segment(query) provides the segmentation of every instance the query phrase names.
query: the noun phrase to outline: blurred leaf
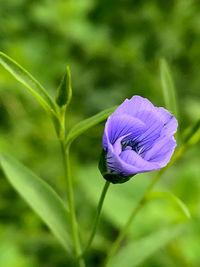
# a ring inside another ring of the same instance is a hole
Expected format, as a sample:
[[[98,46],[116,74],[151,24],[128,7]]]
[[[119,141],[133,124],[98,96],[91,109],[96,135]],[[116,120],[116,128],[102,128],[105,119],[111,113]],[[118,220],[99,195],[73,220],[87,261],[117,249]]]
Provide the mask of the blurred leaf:
[[[151,192],[147,195],[146,200],[148,201],[153,199],[162,198],[168,199],[178,206],[186,217],[189,219],[191,218],[191,216],[190,212],[185,204],[177,197],[173,194],[169,192]]]
[[[45,110],[51,113],[53,112],[55,115],[56,107],[53,101],[47,92],[44,88],[32,75],[16,62],[8,56],[2,52],[0,52],[0,64],[9,72],[14,76],[16,80],[17,80],[27,88],[35,97]]]
[[[71,75],[70,70],[68,65],[65,72],[65,73],[62,79],[57,91],[56,100],[57,104],[61,107],[65,105],[67,106],[70,103],[72,95],[71,80]]]
[[[53,189],[46,183],[38,177],[32,172],[20,163],[13,158],[4,153],[1,152],[0,159],[1,165],[5,174],[7,178],[11,184],[30,206],[41,218],[45,222],[66,250],[69,251],[71,250],[71,241],[68,232],[68,228],[70,232],[69,219],[69,215],[65,205]]]
[[[200,130],[200,118],[195,124],[190,127],[189,128],[184,134],[183,137],[183,142],[186,143],[192,138],[196,135],[197,132],[197,135]]]
[[[30,257],[30,255],[27,255],[21,251],[20,250],[20,246],[10,238],[9,240],[5,239],[0,242],[0,260],[1,266],[8,267],[28,267],[26,266],[32,267],[36,266],[36,262],[34,261],[33,257]]]
[[[181,225],[182,226],[178,226],[163,230],[159,231],[137,241],[134,241],[125,246],[110,262],[109,267],[115,267],[128,266],[130,267],[137,266],[140,264],[158,250],[165,245],[179,234],[183,230],[183,226]]]
[[[67,136],[66,143],[67,146],[69,146],[73,141],[76,138],[84,132],[90,128],[105,120],[109,116],[114,112],[117,107],[118,106],[114,106],[114,107],[109,108],[93,116],[78,123],[70,130]]]
[[[197,121],[192,127],[187,130],[183,138],[183,145],[179,147],[179,148],[173,155],[171,160],[169,164],[171,165],[176,161],[180,159],[186,152],[189,149],[193,146],[200,142],[200,128],[199,121]]]
[[[175,115],[176,118],[178,118],[178,112],[177,105],[175,88],[172,76],[168,65],[165,59],[161,59],[160,64],[161,83],[162,85],[164,99],[166,108]]]
[[[112,225],[113,225],[117,228],[121,228],[126,223],[127,219],[130,215],[130,211],[135,207],[140,200],[145,191],[146,187],[147,187],[149,182],[145,174],[140,174],[140,179],[133,179],[128,182],[123,184],[124,185],[118,184],[109,187],[109,192],[106,197],[106,199],[104,203],[103,212],[102,216],[105,216],[106,220],[110,221]],[[105,181],[97,167],[97,164],[91,165],[87,165],[85,164],[77,169],[78,173],[77,174],[79,184],[87,197],[91,203],[95,207],[98,203],[99,198],[102,189],[104,185]],[[132,227],[129,231],[132,232]],[[117,212],[115,211],[117,206]]]

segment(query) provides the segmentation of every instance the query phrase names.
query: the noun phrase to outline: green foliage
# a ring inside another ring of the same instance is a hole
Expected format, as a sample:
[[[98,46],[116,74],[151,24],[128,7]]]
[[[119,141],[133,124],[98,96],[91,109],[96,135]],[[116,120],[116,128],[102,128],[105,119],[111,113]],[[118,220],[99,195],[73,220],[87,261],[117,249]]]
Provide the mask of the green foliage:
[[[46,91],[38,81],[22,67],[16,62],[5,54],[1,52],[0,53],[0,62],[3,67],[8,71],[21,83],[31,92],[44,108],[46,110],[50,113],[53,111],[56,112],[56,108],[54,103]]]
[[[156,266],[168,267],[199,266],[199,248],[200,238],[199,223],[200,213],[199,209],[200,195],[199,172],[200,174],[199,131],[192,127],[200,118],[200,92],[199,88],[200,80],[199,69],[200,55],[199,50],[200,42],[199,29],[200,3],[194,0],[182,1],[131,1],[112,1],[86,0],[52,1],[0,0],[0,49],[27,69],[48,89],[48,94],[54,97],[63,71],[68,64],[72,70],[73,98],[70,103],[67,130],[80,121],[107,108],[120,104],[126,98],[130,98],[134,93],[149,98],[156,106],[163,106],[159,67],[160,57],[165,58],[169,65],[176,89],[179,109],[179,131],[181,135],[189,126],[188,133],[195,130],[195,134],[188,134],[186,139],[195,146],[176,164],[171,166],[157,186],[156,191],[171,191],[187,205],[192,215],[186,231],[162,250],[157,251],[141,265],[145,267]],[[0,73],[0,148],[14,155],[37,173],[63,196],[65,186],[60,152],[52,126],[36,102],[32,100],[30,94],[25,94],[21,88],[2,67]],[[0,249],[0,263],[4,254],[8,263],[14,267],[15,260],[24,267],[35,266],[58,266],[73,265],[66,253],[49,233],[40,220],[24,203],[18,196],[1,173],[0,178],[0,219],[2,231]],[[97,168],[97,164],[102,148],[103,123],[92,128],[73,142],[72,157],[72,165],[78,221],[84,225],[81,231],[83,242],[87,241],[97,202],[104,182]],[[112,185],[106,200],[93,249],[88,255],[87,262],[89,266],[100,266],[117,233],[126,221],[132,208],[136,205],[153,175],[151,173],[138,175],[124,185]],[[183,217],[179,207],[167,201],[158,201],[150,202],[137,217],[129,233],[134,242],[172,224],[181,222]],[[43,94],[36,90],[40,97],[53,109]],[[9,228],[13,229],[10,235]]]
[[[129,266],[132,267],[137,266],[142,263],[145,259],[152,255],[156,251],[161,248],[173,239],[179,234],[180,234],[184,227],[180,226],[175,226],[177,227],[172,227],[152,234],[140,240],[131,243],[125,246],[111,262],[108,266],[113,267]]]
[[[72,128],[69,132],[67,136],[66,143],[67,146],[69,146],[73,141],[76,138],[84,132],[90,128],[107,119],[107,117],[113,113],[116,108],[116,105],[115,107],[109,108],[87,119],[83,120],[77,124],[73,127]]]
[[[177,205],[186,217],[188,219],[192,218],[191,217],[190,213],[186,205],[177,197],[171,193],[169,192],[149,192],[146,198],[147,201],[154,199],[158,199],[161,198],[168,199],[172,202]]]
[[[183,142],[186,143],[192,138],[193,138],[193,136],[197,134],[198,136],[199,132],[198,134],[200,127],[200,118],[198,121],[188,128],[185,132],[183,136]]]
[[[11,184],[30,206],[42,219],[48,226],[57,238],[67,251],[71,251],[71,242],[70,237],[68,231],[70,229],[69,222],[69,215],[64,203],[62,201],[51,187],[22,165],[11,157],[1,152],[0,159],[1,165],[4,171],[6,176]]]
[[[166,108],[175,115],[176,118],[178,118],[178,115],[176,96],[174,83],[172,77],[167,63],[165,59],[161,59],[160,64],[161,80],[163,92],[165,103]]]

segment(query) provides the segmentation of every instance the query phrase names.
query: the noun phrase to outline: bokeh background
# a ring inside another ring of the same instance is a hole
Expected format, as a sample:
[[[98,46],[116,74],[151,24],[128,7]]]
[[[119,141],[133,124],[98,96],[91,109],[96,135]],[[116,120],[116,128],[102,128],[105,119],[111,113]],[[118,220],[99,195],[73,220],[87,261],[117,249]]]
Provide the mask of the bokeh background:
[[[67,63],[70,67],[72,74],[73,98],[68,111],[67,120],[69,128],[77,122],[104,109],[121,103],[124,99],[136,94],[149,98],[154,104],[160,106],[164,105],[160,79],[159,60],[163,56],[169,63],[176,86],[179,111],[179,127],[180,135],[189,126],[200,118],[200,2],[196,0],[153,0],[149,1],[131,0],[57,0],[0,0],[0,50],[8,54],[33,74],[48,90],[53,97]],[[51,122],[40,106],[24,88],[19,84],[1,67],[0,72],[0,149],[13,155],[33,170],[55,188],[57,192],[65,198],[65,186],[59,145]],[[19,267],[46,266],[50,267],[73,266],[66,254],[46,227],[12,188],[1,171],[0,176],[0,266],[9,267]],[[192,218],[186,225],[183,232],[164,246],[159,246],[140,266],[177,267],[200,267],[200,146],[196,145],[178,162],[168,170],[156,187],[158,189],[171,191],[183,200],[190,210]],[[89,232],[100,192],[104,182],[99,173],[97,166],[101,149],[101,140],[104,127],[103,123],[82,134],[74,143],[71,151],[76,203],[78,219],[82,226],[82,240],[86,240]],[[89,266],[100,266],[111,244],[147,185],[155,173],[140,174],[126,184],[112,186],[105,202],[104,209],[96,238],[87,260]],[[156,200],[151,202],[140,212],[130,230],[128,238],[135,241],[168,227],[176,225],[185,220],[184,216],[177,207],[168,201]],[[155,238],[149,246],[159,241]]]

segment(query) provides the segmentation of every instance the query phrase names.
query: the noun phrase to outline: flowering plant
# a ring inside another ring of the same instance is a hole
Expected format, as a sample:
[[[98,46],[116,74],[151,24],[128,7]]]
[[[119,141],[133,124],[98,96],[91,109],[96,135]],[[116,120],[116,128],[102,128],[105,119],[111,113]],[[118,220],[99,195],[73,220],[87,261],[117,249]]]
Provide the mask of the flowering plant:
[[[20,83],[24,85],[39,102],[52,120],[61,148],[65,177],[66,178],[68,206],[52,187],[11,156],[4,152],[0,152],[0,160],[1,166],[9,182],[46,224],[70,256],[82,267],[87,265],[87,255],[91,247],[99,221],[100,215],[106,194],[111,183],[122,183],[128,181],[132,176],[144,172],[159,170],[147,188],[128,219],[109,249],[105,261],[105,266],[116,266],[122,258],[125,266],[134,261],[134,253],[126,261],[126,252],[132,248],[128,244],[117,254],[119,247],[136,215],[145,204],[153,198],[167,198],[174,202],[189,219],[190,213],[182,201],[172,194],[167,192],[152,192],[153,187],[168,167],[183,156],[186,151],[200,140],[200,122],[189,128],[182,143],[172,157],[176,144],[174,136],[178,124],[175,116],[162,107],[156,107],[148,100],[139,96],[134,96],[129,100],[125,100],[118,108],[112,107],[78,123],[66,134],[65,119],[67,108],[72,98],[71,77],[69,67],[65,72],[57,91],[56,100],[53,100],[46,90],[34,77],[8,56],[0,52],[0,64],[17,79]],[[76,217],[70,161],[70,146],[75,139],[86,130],[107,119],[103,136],[103,150],[98,167],[106,181],[100,197],[90,234],[84,248],[80,240],[80,227]],[[163,87],[169,103],[174,103],[174,93],[170,74],[166,62],[162,61],[161,68]],[[177,229],[166,233],[166,242],[177,234]],[[140,262],[145,259],[145,254],[141,254]]]
[[[105,127],[103,138],[103,147],[104,151],[102,156],[105,157],[106,166],[102,166],[102,173],[105,178],[114,183],[118,183],[127,181],[131,177],[138,173],[146,172],[162,168],[167,165],[174,151],[176,144],[176,142],[173,136],[176,132],[178,123],[174,116],[165,109],[161,107],[154,107],[151,102],[146,99],[139,96],[133,96],[130,100],[126,99],[107,120]]]

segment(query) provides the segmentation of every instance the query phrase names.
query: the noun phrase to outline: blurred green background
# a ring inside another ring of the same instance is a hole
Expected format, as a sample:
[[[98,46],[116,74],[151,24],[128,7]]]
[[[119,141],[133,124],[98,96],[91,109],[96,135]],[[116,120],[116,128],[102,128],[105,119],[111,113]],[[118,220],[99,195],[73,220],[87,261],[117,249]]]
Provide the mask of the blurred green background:
[[[136,94],[149,98],[156,106],[164,105],[160,81],[159,64],[160,57],[165,57],[170,65],[177,90],[179,111],[179,128],[180,134],[189,126],[200,118],[200,2],[196,0],[154,0],[150,1],[140,0],[81,0],[71,1],[57,0],[0,0],[0,50],[8,54],[33,74],[48,90],[53,97],[67,63],[71,67],[73,91],[73,98],[69,108],[68,127],[83,119],[111,106],[120,104],[124,99]],[[33,170],[55,188],[57,192],[65,198],[65,186],[59,145],[51,122],[40,106],[24,88],[19,84],[1,67],[0,72],[0,149],[13,155]],[[9,267],[20,267],[43,266],[53,267],[75,266],[46,227],[11,187],[1,172],[0,177],[0,266]],[[189,207],[192,217],[181,234],[164,246],[158,248],[139,266],[168,267],[181,266],[196,267],[200,266],[200,145],[194,147],[178,162],[168,170],[155,189],[169,190],[176,194]],[[98,159],[102,148],[101,141],[104,125],[100,124],[88,131],[74,142],[71,151],[77,213],[78,219],[82,226],[82,237],[84,243],[87,239],[98,199],[104,182],[97,168]],[[87,258],[88,266],[100,266],[111,244],[152,177],[155,173],[145,173],[137,176],[125,185],[112,185],[106,200],[98,232],[91,251]],[[140,213],[130,229],[129,238],[135,242],[140,239],[184,220],[184,215],[170,201],[156,200],[149,203]],[[154,238],[151,245],[158,241]]]

